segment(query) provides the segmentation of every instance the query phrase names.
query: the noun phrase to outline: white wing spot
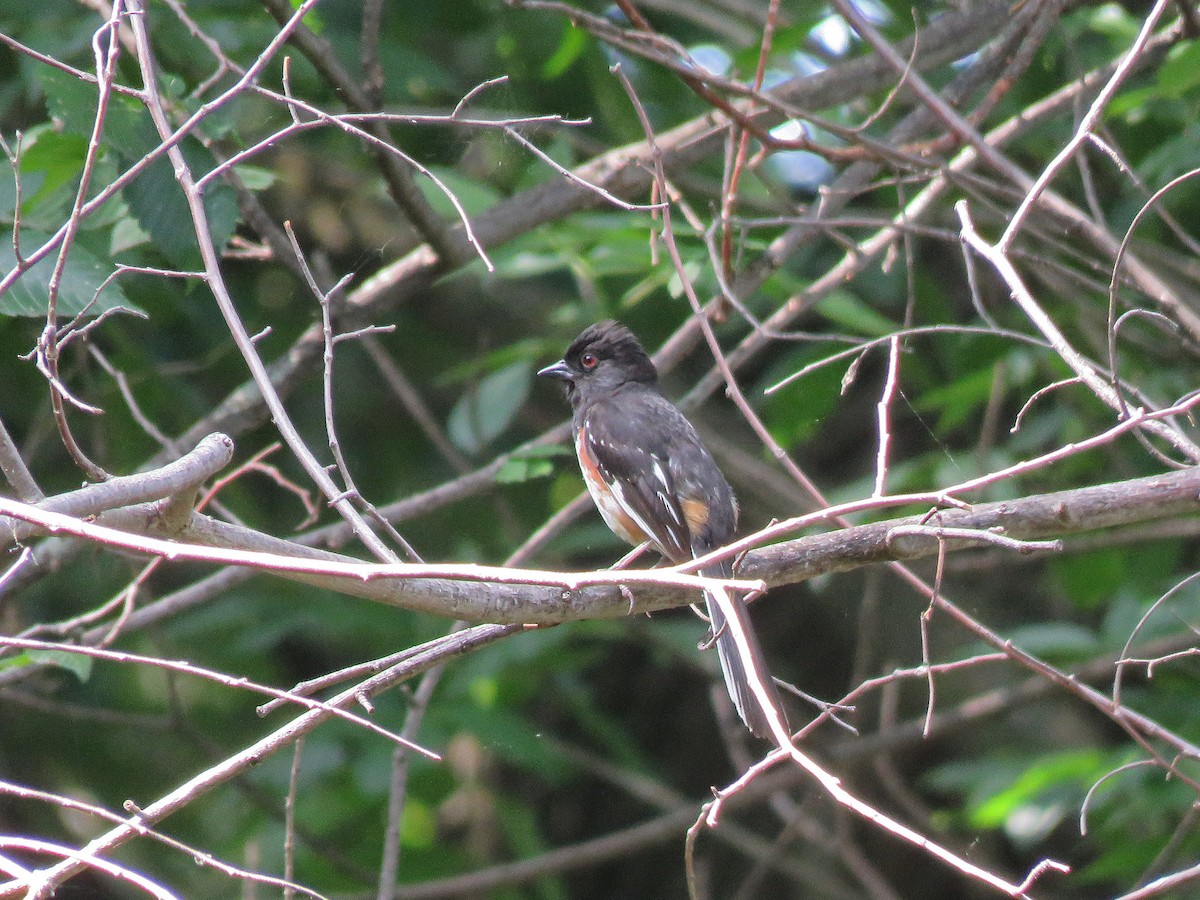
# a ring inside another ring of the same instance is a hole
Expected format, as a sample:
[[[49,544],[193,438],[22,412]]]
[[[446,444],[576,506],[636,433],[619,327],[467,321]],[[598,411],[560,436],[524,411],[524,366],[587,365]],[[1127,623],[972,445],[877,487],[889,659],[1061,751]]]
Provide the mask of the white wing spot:
[[[669,490],[670,484],[662,467],[659,457],[652,456],[653,464],[653,471],[658,481],[664,488]]]
[[[661,464],[661,460],[656,456],[651,456],[653,461],[652,472],[662,488],[655,491],[663,506],[678,527],[683,527],[684,523],[680,519],[676,506],[670,499],[670,483]]]

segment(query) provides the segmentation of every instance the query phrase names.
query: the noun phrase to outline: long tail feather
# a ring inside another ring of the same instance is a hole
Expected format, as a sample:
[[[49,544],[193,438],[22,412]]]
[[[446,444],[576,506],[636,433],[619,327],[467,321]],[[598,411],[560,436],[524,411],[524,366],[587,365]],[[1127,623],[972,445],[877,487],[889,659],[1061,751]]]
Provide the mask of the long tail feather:
[[[740,598],[723,591],[706,591],[707,608],[727,689],[741,718],[751,732],[757,736],[770,739],[775,732],[770,723],[770,716],[777,716],[786,731],[787,721],[783,706],[749,616],[748,608]],[[713,577],[729,577],[729,571],[705,570],[702,574]]]

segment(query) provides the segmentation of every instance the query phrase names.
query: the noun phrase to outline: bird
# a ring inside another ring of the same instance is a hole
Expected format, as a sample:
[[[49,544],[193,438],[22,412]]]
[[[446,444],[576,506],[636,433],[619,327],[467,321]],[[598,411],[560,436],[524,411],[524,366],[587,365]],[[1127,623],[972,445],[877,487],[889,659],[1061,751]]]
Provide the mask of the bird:
[[[729,543],[735,534],[739,509],[732,489],[690,421],[659,390],[657,368],[635,335],[622,324],[607,319],[587,327],[569,346],[562,359],[540,370],[537,375],[562,381],[573,413],[573,443],[587,490],[609,529],[635,547],[648,542],[671,563],[680,564],[707,554]],[[727,689],[743,722],[756,737],[773,736],[768,706],[786,729],[786,717],[743,598],[730,592],[705,589],[707,611]],[[716,578],[732,578],[732,563],[727,559],[704,567],[699,574]]]

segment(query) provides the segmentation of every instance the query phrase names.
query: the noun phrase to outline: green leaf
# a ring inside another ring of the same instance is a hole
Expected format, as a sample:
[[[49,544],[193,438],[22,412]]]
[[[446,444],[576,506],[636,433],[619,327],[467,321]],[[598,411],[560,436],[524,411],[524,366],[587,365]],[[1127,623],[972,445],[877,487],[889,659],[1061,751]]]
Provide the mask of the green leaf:
[[[410,796],[406,799],[401,822],[401,841],[406,848],[428,848],[434,845],[437,839],[437,825],[436,818],[428,806],[418,798]]]
[[[271,170],[256,166],[243,164],[235,166],[234,171],[248,190],[253,191],[263,191],[274,185],[278,180],[278,174]]]
[[[1012,643],[1033,654],[1045,657],[1080,657],[1096,652],[1099,643],[1094,632],[1085,626],[1067,622],[1046,622],[1013,629],[1008,636]]]
[[[55,229],[69,212],[77,187],[87,147],[87,140],[75,134],[63,134],[43,129],[35,129],[23,136],[20,161],[22,200],[22,226],[44,229]],[[5,169],[3,205],[0,209],[2,221],[12,223],[16,194],[11,169]]]
[[[1031,760],[1007,754],[951,763],[942,766],[922,780],[943,790],[957,790],[965,795],[968,820],[973,828],[1003,828],[1011,839],[1023,844],[1037,840],[1074,810],[1087,789],[1100,777],[1123,761],[1093,749],[1047,754]]]
[[[1059,556],[1052,559],[1049,564],[1068,598],[1081,609],[1093,609],[1112,597],[1114,586],[1125,583],[1126,565],[1126,553],[1120,550],[1102,550]]]
[[[562,39],[555,53],[542,64],[541,73],[544,79],[554,79],[565,73],[579,57],[587,46],[587,33],[582,29],[564,23]]]
[[[29,650],[28,655],[31,662],[47,665],[62,669],[71,673],[81,682],[85,682],[89,679],[93,665],[93,659],[85,655],[68,651],[50,650]]]
[[[818,367],[799,379],[768,394],[764,391],[823,355],[825,350],[795,349],[778,357],[763,373],[755,386],[754,394],[760,394],[757,405],[765,423],[775,438],[786,446],[801,444],[815,436],[825,418],[835,410],[839,399],[841,383],[847,367],[846,362]]]
[[[433,209],[439,214],[458,223],[461,215],[447,193],[451,195],[469,216],[479,214],[499,201],[500,195],[491,186],[450,169],[428,166],[430,173],[438,179],[440,186],[429,177],[421,173],[414,173],[413,177]]]
[[[1076,804],[1088,787],[1106,772],[1112,761],[1098,751],[1089,749],[1081,751],[1049,755],[1036,762],[1011,784],[978,806],[972,814],[973,822],[982,827],[1004,826],[1010,833],[1025,834],[1013,821],[1017,816],[1022,820],[1032,818],[1029,813],[1039,810],[1049,815],[1050,807],[1058,808],[1060,819],[1066,800]],[[1037,830],[1038,823],[1033,822],[1028,830],[1030,835]]]
[[[325,23],[314,6],[302,19],[303,25],[315,34],[320,35],[325,31]],[[298,10],[301,4],[301,0],[290,0],[293,11]]]
[[[0,657],[0,673],[8,670],[17,669],[29,665],[32,661],[27,653],[23,652],[21,653]]]
[[[50,67],[39,68],[38,81],[45,94],[48,110],[62,133],[89,138],[94,128],[98,97],[97,85],[81,80],[66,72]],[[142,105],[132,98],[114,92],[109,96],[105,115],[103,138],[107,143],[115,138],[124,141],[141,130],[143,124],[149,124],[149,114]]]
[[[83,654],[57,650],[29,650],[24,655],[30,663],[38,663],[65,670],[73,674],[81,682],[85,682],[89,679],[93,665],[93,659]]]
[[[871,337],[880,337],[888,335],[897,330],[898,324],[880,314],[849,291],[845,290],[834,290],[818,306],[819,312],[833,323],[854,333]]]
[[[201,259],[186,199],[174,175],[171,161],[165,155],[150,165],[140,176],[124,189],[123,194],[132,214],[151,237],[154,245],[175,267],[186,270],[199,268]],[[218,251],[223,248],[236,227],[240,215],[233,189],[218,181],[208,185],[204,195],[204,204],[211,241]],[[194,141],[186,141],[181,147],[186,161],[197,179],[217,164],[208,151]]]
[[[1106,119],[1117,120],[1128,118],[1130,122],[1139,121],[1145,118],[1146,107],[1149,102],[1160,98],[1161,94],[1159,88],[1155,86],[1146,86],[1123,91],[1110,102],[1104,112]]]
[[[476,385],[466,391],[451,411],[447,425],[448,436],[456,447],[469,454],[477,454],[508,428],[518,411],[525,402],[531,386],[532,364],[527,360],[520,360],[485,377]]]
[[[1140,22],[1117,3],[1101,3],[1086,18],[1087,26],[1099,34],[1106,35],[1118,44],[1124,45],[1133,40],[1136,36]]]
[[[506,461],[496,476],[497,483],[502,484],[518,483],[549,475],[553,472],[552,457],[569,455],[569,451],[562,446],[535,447],[511,457]]]
[[[22,136],[20,152],[21,221],[23,229],[55,233],[70,214],[76,196],[88,146],[86,139],[73,133],[59,133],[44,127],[34,128]],[[95,231],[107,228],[126,214],[119,198],[113,198],[80,222],[80,231]],[[117,175],[117,156],[102,148],[94,160],[89,196],[93,196]],[[8,169],[0,171],[0,223],[13,224],[16,204],[16,180]]]
[[[1173,98],[1181,97],[1192,89],[1200,85],[1200,42],[1193,41],[1173,47],[1167,58],[1158,71],[1158,87],[1164,97]]]
[[[59,283],[57,313],[59,317],[74,317],[86,309],[89,318],[110,309],[123,308],[139,314],[143,311],[127,299],[118,281],[110,281],[93,304],[97,289],[112,272],[112,265],[101,260],[77,243],[71,249]],[[56,254],[49,254],[30,269],[0,298],[0,315],[42,317],[46,316],[49,300],[48,286],[56,261]],[[7,273],[17,265],[11,242],[0,242],[0,271]],[[34,247],[44,242],[49,236],[22,229],[22,247]]]
[[[937,433],[943,434],[976,416],[977,411],[989,400],[996,377],[995,367],[990,366],[958,377],[941,387],[928,390],[914,406],[920,411],[939,412],[940,416],[937,425]]]
[[[149,242],[150,236],[135,219],[127,215],[118,220],[111,231],[110,252],[115,256],[134,247],[141,246]]]

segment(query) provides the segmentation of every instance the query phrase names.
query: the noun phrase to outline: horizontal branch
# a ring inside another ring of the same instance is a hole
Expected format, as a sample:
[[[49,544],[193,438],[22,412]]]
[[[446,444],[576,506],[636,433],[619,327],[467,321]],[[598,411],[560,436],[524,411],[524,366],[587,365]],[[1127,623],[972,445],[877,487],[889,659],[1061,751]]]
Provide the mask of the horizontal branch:
[[[190,543],[123,531],[0,497],[0,515],[24,521],[54,535],[67,534],[109,547],[173,561],[188,561],[251,567],[265,572],[287,576],[317,576],[366,582],[381,580],[427,580],[432,578],[455,581],[548,586],[570,591],[599,584],[624,585],[652,584],[694,589],[726,588],[744,591],[762,591],[766,586],[760,582],[702,576],[667,568],[648,571],[598,571],[574,573],[494,566],[471,563],[416,564],[395,563],[373,564],[350,558],[332,559]],[[159,514],[158,519],[170,525],[170,519]]]
[[[692,604],[703,579],[670,570],[566,574],[472,566],[393,567],[368,565],[349,557],[297,544],[195,513],[182,528],[160,511],[166,500],[103,513],[95,526],[56,519],[54,524],[96,541],[98,534],[127,537],[118,542],[123,549],[137,549],[139,541],[156,538],[230,549],[210,554],[209,562],[251,564],[258,553],[284,557],[293,570],[270,573],[336,592],[444,617],[476,622],[550,624],[593,618],[611,618]],[[778,586],[876,563],[922,558],[936,554],[941,543],[948,552],[994,545],[997,533],[1015,541],[1030,541],[1200,512],[1200,469],[1189,469],[1150,477],[888,520],[795,539],[748,551],[737,570],[741,588],[756,583]],[[12,501],[1,501],[0,512],[44,519],[50,515]],[[199,559],[197,548],[175,543],[164,548],[177,558]],[[433,577],[437,571],[455,577]]]
[[[937,555],[939,538],[906,533],[914,524],[997,533],[1018,541],[1044,540],[1083,532],[1191,514],[1200,513],[1200,469],[1187,469],[1165,474],[973,506],[970,510],[949,510],[847,528],[772,545],[748,554],[737,572],[742,577],[758,578],[773,586],[804,581],[817,576],[856,569],[868,564],[917,559]],[[982,534],[978,539],[946,538],[942,542],[949,553],[991,544],[990,535]]]

